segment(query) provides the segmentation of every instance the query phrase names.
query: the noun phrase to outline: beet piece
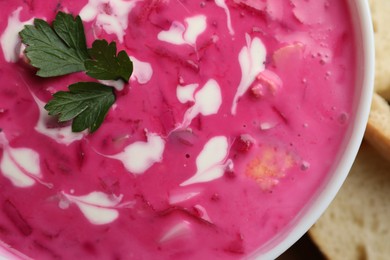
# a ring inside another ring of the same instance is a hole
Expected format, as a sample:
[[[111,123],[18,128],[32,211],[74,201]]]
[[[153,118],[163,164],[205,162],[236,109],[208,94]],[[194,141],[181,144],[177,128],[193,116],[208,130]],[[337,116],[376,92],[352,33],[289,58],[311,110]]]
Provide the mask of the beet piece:
[[[201,217],[199,210],[194,208],[190,209],[184,207],[178,206],[169,206],[169,207],[160,211],[156,211],[157,215],[162,217],[167,216],[173,213],[180,213],[192,218],[194,220],[202,224],[206,224],[205,225],[214,227],[216,225],[215,224]]]
[[[43,163],[48,172],[52,175],[55,175],[55,172],[51,167],[47,159],[44,159]]]
[[[281,118],[286,125],[289,125],[289,121],[285,113],[284,113],[278,108],[274,106],[272,106],[272,110]]]
[[[243,246],[244,239],[240,233],[237,233],[236,237],[224,248],[224,251],[233,254],[241,255],[245,254],[244,244]]]
[[[144,22],[149,19],[150,15],[158,8],[159,2],[158,0],[147,0],[146,2],[145,0],[141,10],[141,11],[137,18],[137,23],[140,23]]]
[[[243,153],[247,153],[252,147],[255,141],[254,140],[250,135],[246,134],[242,134],[235,139],[233,145],[233,149],[238,152]]]
[[[48,255],[50,255],[50,258],[53,259],[61,259],[63,258],[51,249],[37,240],[34,240],[33,243],[34,246],[38,249],[42,251]]]
[[[175,213],[183,214],[187,216],[200,223],[213,227],[215,227],[215,224],[210,222],[205,219],[204,219],[199,215],[199,211],[193,208],[186,208],[181,206],[175,205],[173,206],[171,205],[163,209],[156,209],[144,196],[140,194],[136,194],[135,197],[138,200],[143,204],[145,209],[148,209],[155,213],[157,217],[165,217]]]
[[[199,72],[199,66],[198,62],[195,61],[187,58],[187,56],[183,55],[179,55],[167,49],[162,47],[158,48],[153,48],[150,46],[146,45],[147,49],[148,48],[157,55],[167,59],[173,62],[181,65],[185,68],[187,68],[197,73]]]
[[[86,155],[83,143],[81,141],[78,145],[77,150],[77,164],[80,171],[83,168],[85,160],[85,155]]]
[[[32,234],[33,230],[32,228],[23,217],[19,211],[15,206],[10,200],[6,200],[3,204],[3,211],[7,217],[23,235],[28,236]]]
[[[197,137],[191,130],[185,129],[183,130],[177,130],[172,132],[169,136],[169,140],[173,142],[178,145],[182,145],[192,147],[197,141]],[[186,155],[185,157],[188,158],[190,158]]]
[[[0,118],[4,116],[8,113],[8,109],[0,108]],[[1,133],[1,129],[0,127],[0,131]]]

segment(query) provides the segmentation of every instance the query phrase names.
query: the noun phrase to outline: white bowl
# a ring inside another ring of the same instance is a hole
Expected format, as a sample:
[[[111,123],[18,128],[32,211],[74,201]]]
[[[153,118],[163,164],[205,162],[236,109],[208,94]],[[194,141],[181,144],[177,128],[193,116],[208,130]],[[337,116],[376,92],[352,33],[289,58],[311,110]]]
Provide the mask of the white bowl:
[[[330,174],[313,198],[290,225],[274,239],[248,257],[250,258],[261,259],[274,259],[278,257],[304,235],[317,220],[330,204],[336,195],[346,178],[352,166],[362,141],[367,122],[370,109],[374,83],[374,72],[375,54],[373,30],[369,4],[367,0],[348,0],[349,9],[353,20],[353,27],[355,28],[357,67],[357,71],[356,75],[358,76],[354,101],[354,108],[355,114],[345,139],[343,146]]]
[[[252,254],[247,258],[254,259],[275,259],[285,251],[299,239],[315,222],[326,209],[336,195],[342,184],[346,178],[355,158],[361,143],[364,133],[369,113],[373,89],[374,73],[374,44],[372,24],[367,0],[348,0],[349,9],[354,20],[355,35],[357,43],[356,51],[358,76],[355,96],[354,99],[355,113],[344,143],[334,167],[328,177],[313,198],[289,226],[282,231],[278,236]],[[30,259],[11,249],[5,244],[0,241],[0,259]]]

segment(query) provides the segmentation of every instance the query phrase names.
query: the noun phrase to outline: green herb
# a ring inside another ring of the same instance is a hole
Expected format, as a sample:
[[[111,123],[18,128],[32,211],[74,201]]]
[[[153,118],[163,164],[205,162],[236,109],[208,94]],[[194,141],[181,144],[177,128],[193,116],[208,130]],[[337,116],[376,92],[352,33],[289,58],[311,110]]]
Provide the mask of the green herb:
[[[39,69],[36,75],[43,77],[51,77],[58,76],[85,70],[84,61],[89,58],[87,50],[85,36],[83,26],[79,15],[74,19],[72,15],[59,12],[56,17],[53,23],[54,30],[46,21],[39,19],[34,19],[34,25],[26,25],[24,29],[20,32],[22,42],[26,45],[25,54],[30,61],[31,65]]]
[[[88,128],[91,133],[97,130],[102,123],[108,111],[115,101],[115,96],[112,89],[102,84],[93,82],[79,82],[69,86],[69,91],[60,91],[54,94],[52,99],[45,105],[45,109],[49,111],[49,115],[53,115],[58,116],[60,122],[68,121],[73,119],[72,126],[72,132],[80,132]]]
[[[85,66],[87,71],[87,75],[97,79],[104,80],[116,80],[120,78],[128,82],[133,70],[133,65],[125,51],[120,51],[117,56],[117,50],[115,41],[108,44],[107,40],[96,40],[93,44],[91,49],[89,49],[89,54],[95,60],[85,60]]]
[[[116,42],[109,43],[105,40],[94,40],[91,50],[87,48],[86,39],[82,22],[79,16],[74,17],[69,14],[58,12],[51,27],[46,21],[39,19],[34,19],[34,25],[26,25],[20,33],[21,41],[26,45],[25,54],[30,61],[31,65],[38,69],[37,75],[43,77],[52,77],[65,75],[75,72],[86,71],[86,74],[96,79],[105,80],[113,80],[122,79],[128,82],[133,71],[133,64],[125,51],[121,51],[117,54]],[[78,132],[88,129],[92,133],[99,128],[115,100],[115,95],[113,89],[105,85],[93,82],[79,82],[69,86],[69,91],[60,91],[54,94],[52,99],[44,106],[50,115],[57,116],[60,122],[72,120],[72,132]]]
[[[27,25],[20,33],[22,41],[26,46],[25,54],[29,59],[32,66],[38,68],[37,75],[43,77],[51,77],[64,75],[75,72],[86,70],[87,75],[97,79],[106,80],[113,80],[122,79],[128,82],[133,70],[133,65],[129,57],[125,51],[120,51],[117,56],[116,42],[109,43],[105,40],[95,40],[92,45],[91,49],[87,50],[86,41],[83,25],[79,15],[75,18],[69,14],[59,12],[53,22],[53,29],[46,21],[39,19],[34,19],[34,25]]]

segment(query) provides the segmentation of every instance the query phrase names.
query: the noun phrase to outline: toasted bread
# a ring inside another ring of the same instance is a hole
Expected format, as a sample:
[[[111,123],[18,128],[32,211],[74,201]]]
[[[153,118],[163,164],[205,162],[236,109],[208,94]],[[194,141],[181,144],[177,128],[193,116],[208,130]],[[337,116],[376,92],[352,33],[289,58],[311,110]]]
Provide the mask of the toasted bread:
[[[359,259],[376,260],[389,259],[390,255],[390,249],[389,245],[390,237],[390,227],[389,223],[390,217],[390,162],[381,157],[373,147],[366,143],[363,143],[356,160],[347,179],[335,199],[327,210],[315,225],[310,229],[309,233],[312,239],[327,258],[332,260]]]
[[[386,0],[369,0],[373,22],[375,42],[376,53],[375,54],[376,58],[375,71],[375,91],[387,100],[390,100],[390,68],[389,64],[390,56],[390,15],[389,17],[390,9],[390,1]]]
[[[367,126],[365,134],[365,138],[371,145],[375,147],[382,156],[390,161],[390,107],[386,100],[374,92],[371,108]]]

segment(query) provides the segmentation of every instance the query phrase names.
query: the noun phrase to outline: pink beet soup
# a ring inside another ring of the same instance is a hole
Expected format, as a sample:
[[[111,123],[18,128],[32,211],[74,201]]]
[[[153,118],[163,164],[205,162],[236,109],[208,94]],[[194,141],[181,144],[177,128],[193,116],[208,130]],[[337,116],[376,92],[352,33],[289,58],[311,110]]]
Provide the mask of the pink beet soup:
[[[200,1],[178,0],[57,0],[14,0],[0,2],[1,21],[0,92],[0,240],[25,256],[34,259],[235,259],[243,258],[273,239],[294,220],[327,176],[340,150],[353,114],[353,97],[355,89],[355,46],[350,14],[345,0],[257,0],[217,0]],[[92,80],[82,72],[49,79],[39,78],[24,58],[18,32],[35,18],[41,18],[51,23],[59,10],[81,16],[89,47],[96,38],[117,42],[118,50],[126,50],[135,65],[129,84],[118,81],[105,83],[115,87],[116,101],[100,128],[94,133],[71,133],[70,124],[59,124],[43,107],[55,92],[66,89],[72,83]]]

